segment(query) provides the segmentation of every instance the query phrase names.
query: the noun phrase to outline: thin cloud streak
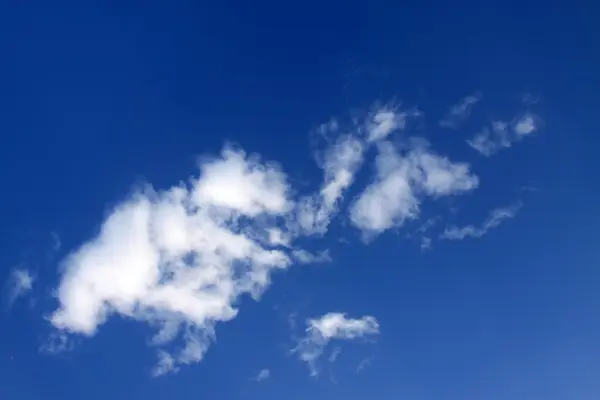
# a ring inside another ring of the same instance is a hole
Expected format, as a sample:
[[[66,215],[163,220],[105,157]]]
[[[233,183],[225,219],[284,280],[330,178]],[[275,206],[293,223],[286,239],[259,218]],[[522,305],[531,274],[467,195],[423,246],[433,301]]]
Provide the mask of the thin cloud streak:
[[[32,291],[35,282],[35,278],[26,268],[14,268],[4,287],[6,307],[9,308],[20,298],[25,296]]]
[[[463,227],[450,227],[445,230],[440,237],[441,239],[452,240],[462,240],[466,238],[479,238],[485,235],[492,229],[497,227],[506,220],[514,218],[522,206],[520,202],[511,206],[503,208],[497,208],[491,211],[489,215],[479,228],[472,225],[468,225]]]
[[[482,97],[481,93],[477,92],[465,97],[455,105],[451,106],[439,123],[441,127],[457,129],[469,118],[475,105],[481,101]]]

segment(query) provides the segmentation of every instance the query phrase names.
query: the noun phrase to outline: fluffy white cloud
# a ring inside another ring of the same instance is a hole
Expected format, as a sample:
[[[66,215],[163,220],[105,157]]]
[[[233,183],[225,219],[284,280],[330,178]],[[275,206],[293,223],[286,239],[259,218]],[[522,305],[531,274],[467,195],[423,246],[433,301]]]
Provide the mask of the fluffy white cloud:
[[[247,293],[257,297],[269,285],[271,273],[275,270],[287,268],[291,262],[287,250],[274,247],[281,243],[280,237],[272,234],[278,230],[278,217],[289,209],[288,188],[285,177],[275,166],[261,163],[256,157],[248,157],[242,152],[226,148],[220,158],[207,161],[200,166],[201,174],[188,185],[181,185],[162,192],[155,192],[149,188],[116,207],[103,224],[98,235],[69,255],[64,264],[64,274],[58,290],[59,308],[49,318],[53,325],[63,331],[92,336],[111,314],[118,314],[158,326],[159,331],[154,339],[154,344],[164,346],[180,334],[185,345],[176,352],[161,350],[155,374],[162,374],[176,369],[178,364],[189,364],[201,360],[213,337],[215,323],[232,319],[238,313],[235,305],[240,296]]]
[[[11,306],[17,299],[28,294],[33,289],[33,285],[35,281],[35,277],[26,269],[22,268],[15,268],[12,272],[5,286],[5,293],[7,306]]]
[[[352,205],[350,211],[350,219],[355,226],[362,230],[367,237],[376,235],[390,228],[400,226],[408,219],[416,218],[419,213],[419,205],[424,196],[440,197],[462,193],[478,187],[478,178],[470,172],[470,166],[465,163],[454,163],[432,152],[424,144],[418,144],[402,154],[389,142],[383,142],[378,145],[379,153],[376,159],[376,175],[374,181],[363,191]]]
[[[298,346],[294,351],[297,352],[300,359],[308,364],[312,376],[318,375],[318,369],[317,362],[322,355],[326,347],[331,340],[351,340],[369,337],[379,334],[379,324],[375,318],[371,316],[364,316],[357,319],[349,318],[343,313],[332,312],[315,319],[311,319],[307,322],[308,326],[305,337],[300,342]],[[332,356],[334,361],[340,350],[335,350]]]
[[[490,127],[485,127],[471,139],[467,141],[469,145],[480,153],[485,156],[490,156],[504,148],[510,148],[514,143],[519,141],[538,130],[540,126],[540,119],[533,114],[527,113],[510,123],[502,121],[493,121]]]
[[[477,93],[467,96],[462,99],[456,104],[450,107],[448,111],[440,121],[440,126],[445,127],[457,129],[461,123],[468,119],[471,113],[474,106],[481,101],[481,93]]]
[[[514,218],[521,207],[521,203],[517,203],[508,207],[502,208],[497,208],[492,210],[489,215],[479,228],[472,225],[468,225],[463,227],[453,227],[447,228],[442,234],[440,238],[450,240],[461,240],[469,237],[474,238],[478,238],[483,236],[490,230],[500,225],[504,221],[508,219]]]

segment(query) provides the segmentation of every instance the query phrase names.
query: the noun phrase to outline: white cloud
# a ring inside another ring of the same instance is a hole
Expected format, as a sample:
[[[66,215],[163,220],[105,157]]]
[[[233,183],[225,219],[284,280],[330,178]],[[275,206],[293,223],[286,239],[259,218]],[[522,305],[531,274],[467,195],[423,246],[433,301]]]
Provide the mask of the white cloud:
[[[468,225],[463,227],[450,227],[445,230],[440,237],[443,239],[452,240],[461,240],[468,237],[477,238],[484,236],[488,231],[500,225],[503,221],[515,217],[521,206],[520,202],[511,206],[504,208],[497,208],[491,211],[489,215],[479,228],[472,225]]]
[[[538,127],[538,123],[534,117],[530,114],[526,114],[515,123],[514,128],[515,133],[519,136],[524,136],[529,134],[535,131]]]
[[[292,251],[292,255],[295,260],[301,263],[306,263],[304,264],[313,263],[323,263],[332,261],[329,251],[325,250],[315,254],[307,251],[303,249],[300,249]]]
[[[319,128],[322,134],[331,133],[337,138],[323,152],[319,163],[324,175],[322,183],[314,195],[298,196],[288,184],[287,177],[278,167],[227,145],[219,157],[200,159],[198,176],[162,191],[147,187],[124,200],[108,214],[95,236],[66,256],[61,265],[62,277],[56,293],[59,305],[48,319],[57,330],[49,347],[54,351],[70,347],[77,335],[92,336],[111,316],[120,316],[148,324],[157,330],[150,343],[157,348],[158,361],[152,373],[158,375],[176,371],[184,365],[199,362],[214,340],[217,323],[235,319],[241,298],[250,296],[257,300],[270,284],[273,272],[284,270],[294,264],[325,262],[331,260],[328,251],[313,253],[296,246],[300,237],[326,233],[332,219],[341,207],[345,196],[372,145],[378,148],[375,178],[350,206],[350,220],[363,234],[372,236],[391,228],[401,226],[405,220],[419,217],[420,203],[427,197],[435,198],[463,193],[477,188],[479,182],[467,163],[455,163],[431,151],[425,143],[413,144],[400,150],[386,140],[394,131],[404,129],[406,118],[417,113],[383,109],[367,115],[367,121],[356,122],[350,133],[339,135],[341,128],[336,119]],[[330,341],[336,339],[349,340],[376,334],[379,328],[373,316],[354,320],[337,312],[310,321],[307,333],[297,349],[302,359],[316,372],[316,362]],[[430,240],[424,237],[421,245],[428,247]],[[518,130],[525,132],[527,123]]]
[[[453,163],[446,158],[439,156],[428,149],[423,145],[418,145],[401,155],[390,142],[383,142],[379,144],[379,153],[376,159],[376,174],[374,182],[369,185],[352,205],[350,211],[350,219],[355,226],[362,230],[367,237],[373,236],[393,227],[401,226],[408,219],[418,218],[421,199],[425,196],[438,197],[459,194],[473,189],[478,186],[478,178],[470,172],[470,166],[465,163]]]
[[[385,139],[392,133],[396,131],[405,129],[407,120],[410,117],[417,117],[422,114],[417,110],[401,111],[397,109],[388,107],[379,109],[371,114],[366,124],[367,142],[376,142]]]
[[[33,285],[35,281],[35,277],[26,269],[22,268],[15,268],[12,272],[5,286],[5,293],[7,306],[9,307],[19,298],[25,296],[33,289]]]
[[[261,382],[266,380],[269,379],[271,374],[269,369],[262,369],[258,374],[255,379],[257,382]]]
[[[468,119],[471,113],[474,106],[481,101],[481,93],[478,92],[471,95],[467,96],[462,99],[456,104],[450,107],[450,108],[441,120],[439,124],[443,127],[445,127],[457,129],[464,121]]]
[[[353,340],[373,336],[379,334],[379,324],[375,318],[371,316],[366,316],[357,319],[349,318],[344,313],[327,313],[319,318],[309,320],[306,335],[300,342],[298,346],[294,351],[298,353],[300,359],[308,364],[309,369],[312,376],[318,375],[318,369],[317,362],[322,355],[326,347],[331,340]],[[340,353],[334,351],[335,357]]]
[[[324,182],[319,192],[312,196],[303,197],[297,204],[296,223],[301,232],[307,234],[322,234],[327,231],[331,219],[337,212],[345,191],[353,184],[355,175],[362,165],[366,153],[371,145],[384,139],[394,132],[405,129],[407,118],[420,116],[422,114],[417,110],[400,111],[393,107],[381,107],[368,114],[365,122],[355,122],[349,133],[338,135],[333,144],[326,147],[325,151],[317,156],[320,165],[324,172]],[[333,119],[318,128],[318,132],[324,135],[331,133],[337,134],[341,127],[337,120]]]
[[[324,183],[319,193],[315,195],[302,198],[297,205],[297,221],[302,232],[313,234],[323,234],[327,229],[331,218],[337,210],[339,200],[342,198],[344,192],[353,182],[355,173],[362,164],[364,155],[364,142],[352,135],[344,135],[339,137],[335,143],[325,151],[322,166],[324,173]]]
[[[504,148],[510,148],[515,143],[521,140],[539,129],[540,125],[540,119],[533,114],[527,113],[510,123],[502,121],[493,121],[490,127],[485,127],[471,139],[466,141],[469,145],[480,153],[485,156],[490,156]]]
[[[64,263],[64,273],[57,292],[60,306],[50,317],[51,323],[61,331],[91,336],[112,314],[118,314],[160,327],[154,343],[162,347],[154,374],[161,374],[176,370],[178,365],[199,362],[214,337],[214,324],[236,317],[236,304],[241,295],[250,294],[256,297],[269,285],[271,272],[289,267],[291,261],[286,251],[272,248],[280,242],[269,243],[273,229],[278,229],[278,217],[289,209],[288,189],[284,175],[275,166],[262,163],[255,157],[247,157],[243,152],[225,148],[221,158],[206,161],[200,166],[201,176],[186,185],[177,186],[163,192],[156,192],[149,188],[117,206],[103,224],[97,237],[93,238],[67,257]],[[176,351],[166,350],[167,344],[179,335],[183,338],[184,346]]]

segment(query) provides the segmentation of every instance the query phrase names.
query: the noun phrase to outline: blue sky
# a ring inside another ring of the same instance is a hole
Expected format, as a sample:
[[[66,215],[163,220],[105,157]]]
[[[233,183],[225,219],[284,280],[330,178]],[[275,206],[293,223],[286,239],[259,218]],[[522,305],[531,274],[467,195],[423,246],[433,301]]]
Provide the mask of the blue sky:
[[[600,252],[596,232],[600,197],[597,117],[600,57],[593,8],[535,2],[400,2],[366,1],[284,3],[280,2],[8,2],[0,6],[2,64],[0,68],[0,178],[5,192],[0,198],[2,310],[0,317],[0,397],[8,399],[332,399],[600,399]]]

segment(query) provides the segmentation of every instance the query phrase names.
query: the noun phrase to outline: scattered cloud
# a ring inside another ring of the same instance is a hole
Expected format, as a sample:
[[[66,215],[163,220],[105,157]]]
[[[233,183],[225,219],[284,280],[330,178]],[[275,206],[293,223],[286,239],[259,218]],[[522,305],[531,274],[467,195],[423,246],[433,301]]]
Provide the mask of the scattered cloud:
[[[401,155],[391,142],[383,142],[378,145],[379,153],[376,159],[375,166],[376,172],[374,181],[361,193],[352,205],[350,211],[350,219],[355,226],[363,231],[366,238],[373,237],[388,229],[401,226],[407,219],[413,219],[418,217],[420,209],[420,203],[425,196],[438,197],[459,194],[474,189],[478,186],[479,180],[470,170],[470,166],[465,163],[453,163],[446,158],[439,156],[420,143]]]
[[[52,354],[57,354],[72,350],[74,346],[73,340],[67,336],[64,332],[53,332],[45,341],[40,347],[39,349],[41,353]]]
[[[433,217],[428,219],[418,228],[418,232],[423,233],[427,232],[430,229],[434,226],[440,221],[440,217]]]
[[[521,203],[518,203],[505,208],[497,208],[491,211],[489,215],[479,228],[472,225],[468,225],[463,227],[453,227],[447,228],[442,234],[440,238],[450,240],[462,240],[466,238],[478,238],[484,236],[489,230],[498,226],[503,222],[508,219],[514,218],[521,207]]]
[[[316,234],[323,235],[327,230],[331,219],[338,211],[338,206],[345,192],[353,184],[355,175],[363,164],[365,154],[371,146],[390,136],[393,132],[405,130],[407,118],[421,116],[420,112],[416,109],[400,111],[398,107],[379,107],[368,115],[365,122],[354,121],[349,133],[337,135],[332,145],[326,146],[325,151],[317,154],[317,160],[324,173],[324,181],[319,193],[301,198],[297,205],[297,214],[296,229],[305,234]],[[335,118],[319,127],[317,131],[323,135],[330,133],[336,133],[341,129],[340,124]]]
[[[268,369],[262,369],[258,374],[255,379],[257,382],[261,382],[269,379],[271,375],[270,370]]]
[[[371,365],[371,361],[368,359],[363,359],[358,365],[356,369],[356,373],[360,373],[361,372],[366,368]]]
[[[379,325],[376,319],[371,316],[366,316],[357,319],[349,318],[344,314],[335,312],[326,314],[319,318],[309,320],[305,336],[293,351],[298,353],[300,359],[307,363],[312,376],[317,376],[319,372],[317,363],[327,346],[331,340],[353,340],[368,337],[379,334]]]
[[[469,145],[483,155],[488,157],[494,154],[504,148],[510,148],[515,143],[530,135],[541,127],[541,120],[536,116],[530,113],[526,113],[511,123],[500,121],[495,121],[491,123],[491,127],[485,127],[471,139],[466,141]]]
[[[334,363],[338,357],[341,352],[341,348],[339,347],[335,347],[329,357],[328,360],[330,363]]]
[[[420,248],[422,252],[427,251],[425,250],[430,250],[432,246],[432,239],[428,237],[422,237],[421,239],[421,243]]]
[[[293,258],[301,263],[306,263],[304,264],[313,263],[320,263],[331,262],[332,260],[328,250],[325,250],[315,254],[302,249],[292,251]]]
[[[451,106],[439,123],[440,126],[455,129],[459,128],[461,124],[468,119],[475,105],[480,102],[482,98],[481,93],[477,92],[473,94],[465,97],[456,104]]]
[[[27,269],[21,268],[14,268],[4,288],[6,305],[9,307],[13,305],[18,299],[27,295],[33,288],[35,278]]]
[[[386,139],[389,135],[395,131],[406,129],[406,122],[409,117],[417,117],[422,114],[416,109],[405,111],[400,111],[396,108],[384,108],[378,110],[371,115],[366,125],[367,141],[371,143]]]
[[[344,192],[353,182],[355,174],[363,162],[364,150],[364,143],[358,138],[352,135],[341,135],[334,144],[325,151],[321,167],[324,172],[324,184],[316,195],[302,197],[297,206],[297,222],[301,232],[309,234],[324,234],[334,213],[337,212],[338,203]]]
[[[156,330],[150,344],[156,348],[157,360],[152,373],[157,376],[178,371],[182,366],[199,362],[215,339],[217,324],[236,318],[241,300],[248,297],[257,300],[270,285],[273,274],[296,265],[331,261],[328,249],[316,252],[302,248],[306,238],[325,234],[333,218],[342,208],[344,199],[370,149],[377,149],[373,180],[350,202],[348,210],[351,223],[367,238],[401,226],[406,220],[419,218],[421,203],[426,200],[466,193],[476,188],[480,182],[467,163],[452,161],[434,152],[424,140],[401,145],[392,144],[392,135],[406,128],[406,119],[421,113],[387,107],[370,112],[362,121],[354,120],[351,129],[344,129],[336,118],[318,128],[319,132],[334,137],[316,157],[324,178],[313,194],[299,194],[289,185],[287,175],[275,164],[227,144],[219,156],[199,158],[198,174],[165,190],[157,190],[148,185],[136,191],[108,212],[96,235],[68,254],[60,264],[61,279],[56,292],[58,307],[47,317],[55,330],[44,351],[57,352],[71,347],[77,337],[92,337],[103,324],[113,316],[119,316],[147,324]],[[380,330],[374,317],[350,318],[340,313],[331,313],[309,321],[306,334],[295,350],[316,375],[318,360],[331,340],[350,340],[376,335]],[[507,216],[493,214],[480,228],[450,228],[444,234],[446,239],[482,235]],[[22,273],[12,280],[11,302],[32,288],[33,276]],[[537,126],[536,119],[524,118],[511,125],[515,135],[529,135]],[[421,235],[438,221],[434,218],[421,225]],[[429,249],[432,242],[429,235],[421,240],[421,250]],[[340,351],[335,349],[330,358],[334,361]]]
[[[521,136],[528,135],[533,132],[537,129],[538,124],[535,118],[530,114],[526,114],[520,119],[515,123],[514,130],[519,137]]]

